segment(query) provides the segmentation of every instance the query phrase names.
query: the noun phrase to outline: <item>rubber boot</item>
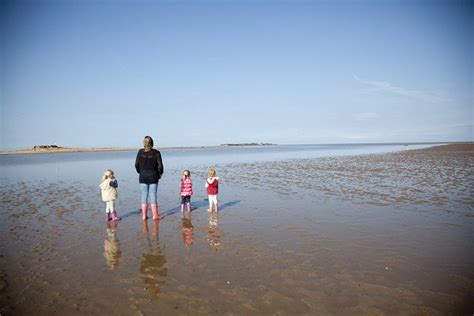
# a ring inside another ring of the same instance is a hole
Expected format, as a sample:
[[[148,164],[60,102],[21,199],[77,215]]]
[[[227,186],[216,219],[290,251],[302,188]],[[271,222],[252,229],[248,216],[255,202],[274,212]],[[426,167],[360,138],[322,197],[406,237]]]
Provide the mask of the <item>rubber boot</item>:
[[[181,204],[181,218],[184,218],[184,204]]]
[[[112,214],[112,219],[113,221],[117,221],[121,219],[117,216],[117,215],[116,211],[113,211]]]
[[[142,213],[142,220],[146,220],[148,218],[147,215],[147,204],[143,204],[141,205]]]
[[[111,214],[108,212],[106,212],[106,217],[105,218],[107,222],[111,220]]]
[[[158,210],[158,205],[156,204],[151,204],[152,212],[153,216],[153,220],[159,220],[163,219],[163,217],[159,215]]]

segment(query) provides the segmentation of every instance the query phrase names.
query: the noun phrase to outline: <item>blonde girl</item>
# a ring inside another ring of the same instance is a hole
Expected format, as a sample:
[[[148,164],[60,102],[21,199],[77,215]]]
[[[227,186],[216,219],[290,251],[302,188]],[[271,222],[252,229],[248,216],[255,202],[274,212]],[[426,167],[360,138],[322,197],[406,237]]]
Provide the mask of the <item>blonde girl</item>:
[[[205,186],[207,190],[209,203],[209,207],[208,211],[211,212],[213,211],[213,205],[214,207],[216,212],[218,212],[218,204],[217,199],[218,189],[219,179],[216,174],[216,170],[214,169],[209,169],[208,174],[208,178],[207,178]]]
[[[117,196],[117,190],[118,184],[113,171],[109,169],[106,169],[102,177],[101,182],[99,186],[101,189],[102,200],[106,203],[106,221],[115,220],[120,220],[115,210],[115,200]]]
[[[189,170],[185,169],[183,172],[180,185],[181,203],[181,217],[184,217],[184,206],[186,203],[188,215],[189,217],[191,213],[191,209],[190,200],[193,193],[192,188],[191,174]]]

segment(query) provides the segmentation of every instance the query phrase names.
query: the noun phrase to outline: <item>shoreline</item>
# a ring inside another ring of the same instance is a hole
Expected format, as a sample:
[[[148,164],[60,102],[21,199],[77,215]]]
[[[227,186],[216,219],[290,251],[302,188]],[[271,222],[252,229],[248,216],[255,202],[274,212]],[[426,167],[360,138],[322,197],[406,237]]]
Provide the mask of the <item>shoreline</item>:
[[[62,147],[64,148],[51,149],[37,150],[31,149],[27,149],[14,151],[10,151],[0,152],[0,156],[25,155],[46,154],[69,153],[92,152],[118,152],[133,151],[137,151],[141,148],[123,148],[119,147],[103,148],[74,148]],[[218,146],[196,146],[194,147],[157,147],[158,150],[163,151],[189,150],[197,150],[207,148],[216,147]]]
[[[67,153],[90,152],[110,152],[131,151],[136,149],[130,148],[72,148],[62,147],[64,148],[46,149],[37,150],[31,149],[27,149],[12,151],[0,152],[0,155],[24,155],[41,154],[62,153]]]
[[[114,152],[137,151],[141,148],[111,147],[86,148],[60,147],[58,148],[52,148],[36,150],[34,149],[25,149],[21,150],[0,152],[0,156],[23,155],[45,154],[68,153],[93,152]],[[472,146],[474,142],[453,142],[437,143],[432,142],[422,143],[416,142],[414,143],[373,143],[373,145],[403,145],[407,146],[425,144],[434,146],[424,149],[443,148],[449,145],[449,148],[461,148],[464,146]],[[201,146],[179,147],[156,147],[161,151],[191,150],[197,150],[209,148],[221,148],[244,147],[256,146],[266,147],[269,145],[252,145],[229,146],[222,145],[212,146]],[[357,143],[352,145],[371,145],[367,143]],[[278,146],[278,144],[273,144],[270,146]],[[322,144],[313,144],[317,146]],[[332,145],[339,145],[337,144],[329,144]],[[328,143],[323,145],[329,145]]]

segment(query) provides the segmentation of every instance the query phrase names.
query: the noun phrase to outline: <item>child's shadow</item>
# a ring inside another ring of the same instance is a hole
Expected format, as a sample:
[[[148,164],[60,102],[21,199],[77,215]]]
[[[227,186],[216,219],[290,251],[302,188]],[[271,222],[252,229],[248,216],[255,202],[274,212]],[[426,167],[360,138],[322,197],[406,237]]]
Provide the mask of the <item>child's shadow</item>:
[[[207,198],[204,199],[199,201],[191,202],[191,210],[193,211],[200,208],[204,207],[208,207],[209,203]],[[240,200],[237,200],[228,202],[220,204],[219,205],[219,212],[222,210],[232,206],[236,204],[240,203]],[[166,211],[161,214],[164,217],[166,217],[174,214],[180,212],[180,206],[178,206],[170,210]]]
[[[209,206],[208,199],[206,198],[200,201],[191,202],[191,210],[193,211],[200,208]],[[220,204],[219,205],[219,212],[236,204],[240,203],[241,200],[237,200],[228,202]],[[174,214],[180,212],[180,206],[178,206],[174,208],[164,212],[160,214],[164,217],[166,217]],[[124,214],[121,218],[122,220],[129,217],[136,215],[141,214],[141,209],[137,209],[139,210],[128,212],[130,213]]]
[[[121,217],[122,220],[129,217],[136,215],[141,214],[142,210],[141,212],[141,209],[136,210],[138,211],[132,211],[126,214],[125,214],[122,216]]]

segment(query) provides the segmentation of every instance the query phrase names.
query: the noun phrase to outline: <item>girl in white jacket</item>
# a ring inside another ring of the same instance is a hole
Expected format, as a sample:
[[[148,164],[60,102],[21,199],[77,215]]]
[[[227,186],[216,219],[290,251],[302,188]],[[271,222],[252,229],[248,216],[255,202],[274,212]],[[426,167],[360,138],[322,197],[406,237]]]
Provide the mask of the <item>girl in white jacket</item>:
[[[102,200],[106,203],[106,220],[108,221],[112,220],[116,221],[121,219],[117,216],[115,209],[115,200],[117,196],[117,190],[118,184],[113,171],[107,168],[104,173],[101,180],[101,184],[99,186],[101,189]]]

